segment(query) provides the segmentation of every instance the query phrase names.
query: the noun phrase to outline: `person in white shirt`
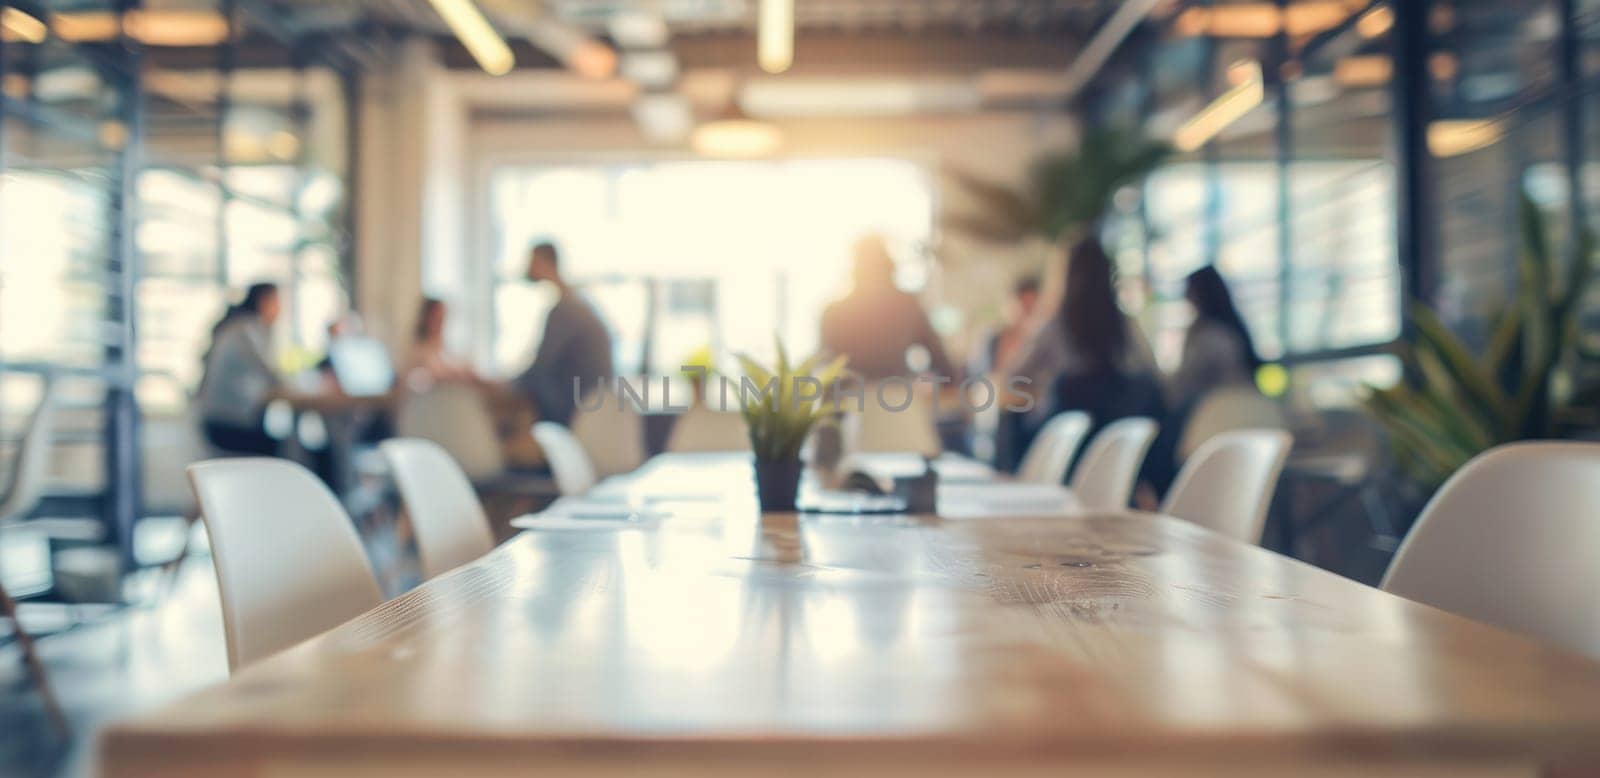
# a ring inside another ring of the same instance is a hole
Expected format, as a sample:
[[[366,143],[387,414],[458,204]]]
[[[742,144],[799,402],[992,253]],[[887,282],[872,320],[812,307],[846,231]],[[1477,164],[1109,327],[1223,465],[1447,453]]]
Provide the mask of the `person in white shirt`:
[[[263,423],[267,405],[282,388],[282,379],[273,365],[271,353],[271,330],[282,311],[280,292],[275,284],[260,283],[250,286],[242,302],[229,308],[212,330],[212,342],[203,359],[203,376],[195,398],[206,439],[216,448],[227,453],[275,456],[280,454],[282,442],[267,433]]]

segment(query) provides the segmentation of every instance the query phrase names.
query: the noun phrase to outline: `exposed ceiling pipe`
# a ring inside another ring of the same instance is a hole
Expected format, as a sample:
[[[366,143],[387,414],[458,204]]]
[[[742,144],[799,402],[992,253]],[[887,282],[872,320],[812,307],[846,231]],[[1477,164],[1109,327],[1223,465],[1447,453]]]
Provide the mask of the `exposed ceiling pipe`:
[[[1163,0],[1125,0],[1099,29],[1066,70],[1066,97],[1070,99],[1078,94],[1097,74],[1117,48],[1138,25],[1143,22]]]

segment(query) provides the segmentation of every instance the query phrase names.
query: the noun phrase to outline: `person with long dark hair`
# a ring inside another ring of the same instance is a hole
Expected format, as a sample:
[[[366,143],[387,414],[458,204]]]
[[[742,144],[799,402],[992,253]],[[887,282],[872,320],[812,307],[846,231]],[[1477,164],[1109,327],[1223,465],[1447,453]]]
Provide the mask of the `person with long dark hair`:
[[[1159,390],[1149,391],[1156,371],[1150,349],[1139,328],[1122,312],[1116,298],[1114,266],[1097,240],[1084,238],[1072,247],[1067,260],[1065,290],[1056,313],[1037,333],[1017,364],[1004,372],[1030,379],[1037,403],[1028,418],[1034,427],[1062,409],[1089,410],[1098,425],[1123,416],[1148,412],[1150,403],[1159,404]],[[1126,392],[1136,387],[1138,397]]]
[[[1252,385],[1255,372],[1262,364],[1249,331],[1235,305],[1225,280],[1213,266],[1206,266],[1189,274],[1186,284],[1186,298],[1195,310],[1195,317],[1185,337],[1180,364],[1170,382],[1173,397],[1197,398],[1222,385]]]
[[[448,305],[442,300],[435,298],[424,298],[419,306],[413,338],[400,373],[407,381],[475,380],[476,376],[469,364],[450,353],[444,335],[449,313]]]
[[[205,437],[216,448],[229,453],[275,456],[280,453],[281,441],[267,433],[264,425],[265,407],[282,386],[282,380],[273,364],[271,349],[271,330],[282,310],[279,288],[272,283],[258,283],[249,287],[241,302],[228,308],[212,330],[212,341],[203,359],[203,375],[197,394],[196,401]]]

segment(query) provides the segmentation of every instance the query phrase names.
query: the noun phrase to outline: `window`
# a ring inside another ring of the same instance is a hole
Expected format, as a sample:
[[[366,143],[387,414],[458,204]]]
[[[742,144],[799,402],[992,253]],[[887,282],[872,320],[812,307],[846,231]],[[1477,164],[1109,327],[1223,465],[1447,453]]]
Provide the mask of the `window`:
[[[676,161],[620,165],[502,167],[491,177],[491,193],[496,245],[493,273],[492,365],[505,374],[527,365],[552,297],[522,280],[529,246],[544,238],[558,243],[564,272],[594,301],[613,332],[618,373],[671,374],[695,352],[770,351],[772,333],[780,333],[793,354],[817,348],[817,323],[824,307],[848,287],[851,245],[863,235],[879,231],[898,249],[903,286],[917,288],[927,276],[927,265],[917,253],[932,233],[933,200],[928,177],[919,165],[902,160],[851,159],[732,162]]]

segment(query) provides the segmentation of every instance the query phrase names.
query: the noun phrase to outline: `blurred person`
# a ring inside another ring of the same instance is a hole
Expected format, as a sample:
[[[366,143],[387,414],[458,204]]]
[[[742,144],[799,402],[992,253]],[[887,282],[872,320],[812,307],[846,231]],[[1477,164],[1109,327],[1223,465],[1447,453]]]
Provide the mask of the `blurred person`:
[[[979,364],[972,365],[975,373],[989,373],[1013,361],[1021,349],[1026,345],[1035,325],[1035,318],[1040,299],[1041,280],[1037,274],[1028,274],[1014,281],[1004,315],[1005,323],[990,334],[986,341],[985,348],[979,350]]]
[[[613,375],[612,344],[610,334],[596,309],[567,283],[561,272],[558,250],[553,243],[542,242],[531,248],[527,276],[531,282],[552,284],[558,294],[558,300],[547,316],[542,338],[533,361],[527,369],[510,382],[510,387],[530,403],[540,419],[568,424],[576,409],[578,398],[610,382]]]
[[[928,371],[937,376],[959,379],[940,339],[916,297],[898,288],[894,282],[895,265],[882,236],[872,235],[859,240],[854,247],[853,286],[849,294],[827,307],[821,319],[820,343],[824,351],[848,357],[849,369],[867,381],[896,377],[910,377],[914,372],[907,363],[907,352],[918,345],[928,353]]]
[[[401,374],[409,380],[421,377],[427,380],[475,380],[475,373],[467,362],[450,353],[445,343],[444,335],[449,313],[447,304],[438,298],[424,298],[420,304],[413,337],[403,361]]]
[[[216,448],[228,453],[276,456],[281,452],[282,442],[267,432],[264,423],[267,404],[283,389],[283,381],[274,366],[271,350],[272,328],[280,317],[282,305],[279,287],[271,283],[258,283],[249,287],[242,301],[228,309],[212,330],[212,342],[203,358],[203,375],[197,392],[196,401],[205,437]]]
[[[1195,311],[1195,317],[1185,336],[1180,364],[1171,381],[1171,395],[1175,398],[1196,398],[1220,386],[1253,383],[1255,371],[1263,364],[1255,349],[1250,333],[1236,307],[1225,280],[1213,266],[1206,266],[1189,274],[1186,283],[1186,298]]]
[[[1030,434],[1054,413],[1069,410],[1088,411],[1097,430],[1115,419],[1138,415],[1160,418],[1163,403],[1152,352],[1138,325],[1122,312],[1117,302],[1112,262],[1098,241],[1090,238],[1073,245],[1067,260],[1065,288],[1058,311],[1038,331],[1007,375],[1029,377],[1036,405],[1027,417]]]
[[[1157,492],[1164,492],[1175,479],[1179,464],[1177,450],[1192,413],[1202,399],[1218,388],[1229,386],[1254,387],[1254,376],[1262,364],[1249,331],[1235,305],[1225,280],[1213,266],[1205,266],[1187,276],[1185,296],[1196,314],[1186,333],[1179,366],[1169,381],[1169,395],[1173,400],[1173,406],[1149,452],[1145,474]]]

